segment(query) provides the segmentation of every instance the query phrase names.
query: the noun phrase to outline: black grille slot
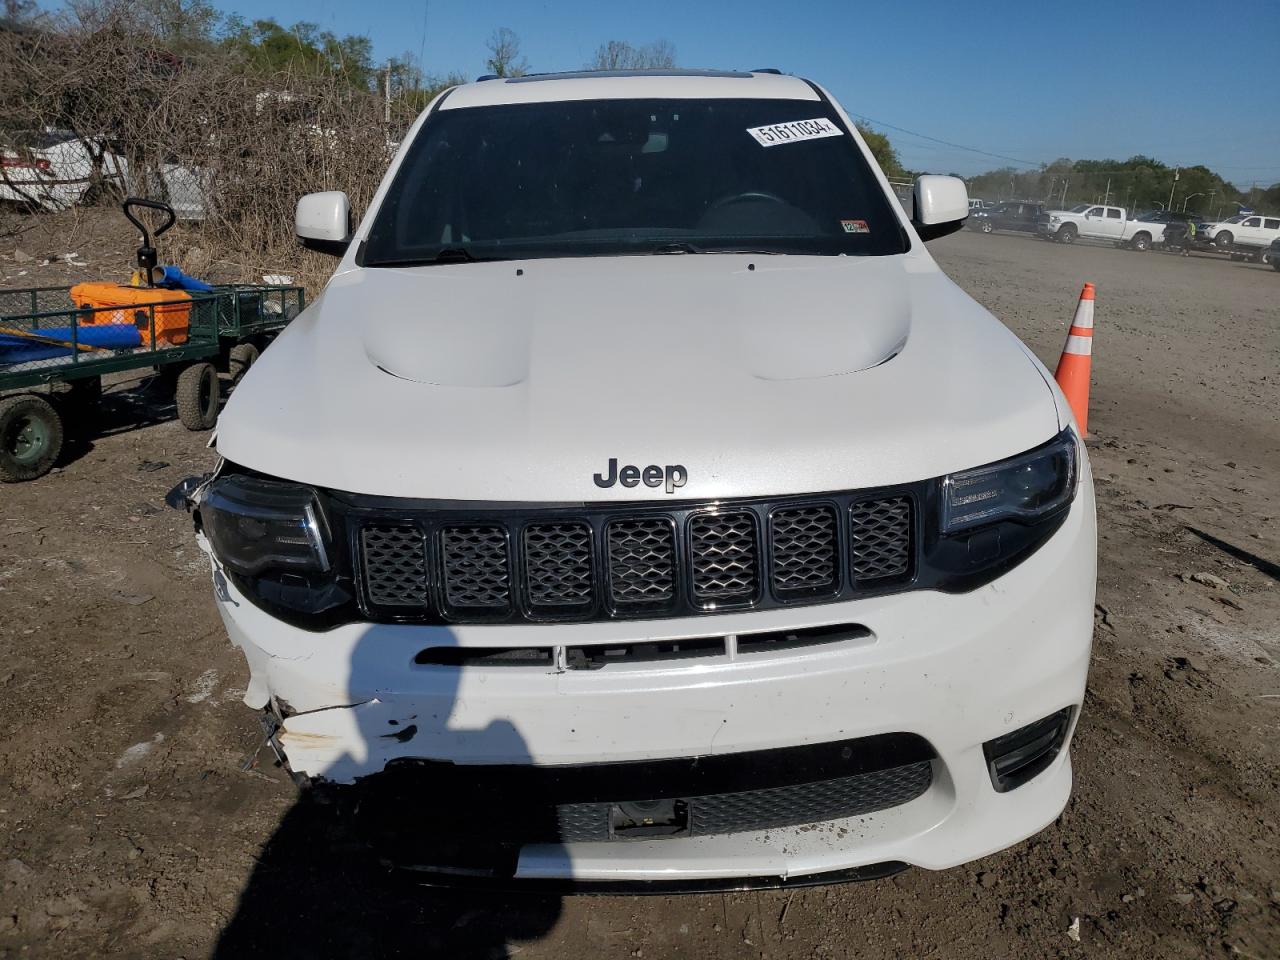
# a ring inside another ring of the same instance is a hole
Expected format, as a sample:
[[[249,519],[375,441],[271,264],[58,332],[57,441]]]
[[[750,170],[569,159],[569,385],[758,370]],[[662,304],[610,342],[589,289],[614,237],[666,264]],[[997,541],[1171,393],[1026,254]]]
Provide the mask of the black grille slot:
[[[441,550],[445,599],[448,607],[473,610],[502,611],[510,606],[510,578],[507,535],[504,526],[478,524],[447,526],[441,531]]]
[[[531,608],[563,609],[588,608],[594,603],[591,538],[591,528],[585,523],[566,522],[535,524],[526,528],[523,535],[523,550],[527,595]]]
[[[758,568],[755,523],[753,513],[737,512],[696,514],[690,521],[690,535],[693,594],[696,599],[706,602],[734,602],[749,601],[756,596],[758,581]]]
[[[391,526],[375,525],[362,528],[361,539],[367,595],[370,602],[376,605],[421,607],[426,604],[428,587],[425,542],[421,530],[415,526]]]
[[[837,517],[834,509],[826,504],[774,511],[771,518],[772,575],[774,588],[781,593],[792,595],[833,591],[838,586],[838,544]]]
[[[649,641],[629,644],[576,646],[566,647],[566,668],[571,669],[598,669],[610,664],[652,662],[704,657],[723,656],[726,651],[725,638],[720,637],[682,640]]]
[[[854,580],[861,582],[885,580],[904,576],[909,572],[911,563],[911,502],[909,497],[894,497],[883,499],[858,501],[851,506],[851,531],[850,546]]]
[[[737,648],[739,653],[781,652],[806,647],[864,639],[871,636],[871,630],[860,624],[836,624],[836,625],[738,635]]]
[[[675,598],[675,544],[672,524],[665,518],[651,519],[628,519],[612,521],[608,527],[608,543],[611,595],[615,604],[628,607],[669,605]]]

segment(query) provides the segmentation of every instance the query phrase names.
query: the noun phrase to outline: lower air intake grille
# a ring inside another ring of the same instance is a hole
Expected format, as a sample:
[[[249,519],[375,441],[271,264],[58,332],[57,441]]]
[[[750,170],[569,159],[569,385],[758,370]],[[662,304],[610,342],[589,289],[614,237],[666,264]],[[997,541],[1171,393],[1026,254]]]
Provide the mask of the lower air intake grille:
[[[851,509],[851,545],[853,576],[858,581],[873,581],[903,576],[909,571],[911,559],[911,501],[907,496],[887,499],[866,500],[855,503]]]

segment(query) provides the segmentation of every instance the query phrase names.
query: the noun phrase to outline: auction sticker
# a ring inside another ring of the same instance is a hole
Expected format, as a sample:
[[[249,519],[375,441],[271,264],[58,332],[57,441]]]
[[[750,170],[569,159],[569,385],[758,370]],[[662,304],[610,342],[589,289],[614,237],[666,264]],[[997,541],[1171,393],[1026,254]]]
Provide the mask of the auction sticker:
[[[869,226],[865,220],[855,219],[845,219],[840,222],[845,233],[858,234],[866,234],[870,232]]]
[[[828,119],[824,118],[795,121],[750,128],[746,130],[761,146],[770,147],[783,144],[799,142],[843,135],[843,131]]]

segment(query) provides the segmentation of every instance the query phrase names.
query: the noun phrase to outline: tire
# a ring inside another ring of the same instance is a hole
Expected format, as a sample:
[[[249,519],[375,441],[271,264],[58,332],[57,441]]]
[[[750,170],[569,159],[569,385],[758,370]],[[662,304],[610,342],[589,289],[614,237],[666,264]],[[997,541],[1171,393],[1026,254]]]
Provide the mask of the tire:
[[[1067,223],[1060,227],[1056,235],[1058,242],[1069,245],[1074,243],[1077,237],[1078,231],[1074,224]]]
[[[206,362],[198,362],[183,369],[176,380],[175,399],[179,419],[188,430],[199,431],[211,429],[216,422],[219,408],[220,391],[217,371],[213,364]]]
[[[1219,250],[1230,251],[1234,237],[1232,233],[1228,231],[1220,231],[1214,236],[1213,243]]]
[[[252,343],[246,342],[237,344],[231,348],[228,357],[228,366],[233,383],[238,383],[260,355],[259,348]]]
[[[0,399],[0,482],[12,483],[33,480],[47,473],[56,461],[63,444],[63,423],[55,408],[43,398],[32,394],[22,394]]]
[[[1130,245],[1133,250],[1140,252],[1145,252],[1149,250],[1151,246],[1151,236],[1145,232],[1139,232],[1130,240]]]
[[[985,234],[989,234],[993,232],[993,226],[989,220],[984,220],[981,225],[980,230]]]
[[[1271,262],[1272,257],[1271,257],[1270,247],[1261,247],[1256,255],[1256,261],[1261,264],[1265,265]]]

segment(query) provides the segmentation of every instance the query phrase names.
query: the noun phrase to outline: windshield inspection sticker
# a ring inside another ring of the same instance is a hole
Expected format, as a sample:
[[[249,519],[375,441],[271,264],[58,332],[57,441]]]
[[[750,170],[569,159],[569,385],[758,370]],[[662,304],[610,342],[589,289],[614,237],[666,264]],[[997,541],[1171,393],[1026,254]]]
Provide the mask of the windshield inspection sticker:
[[[748,133],[762,146],[768,147],[784,144],[844,135],[843,131],[832,122],[824,118],[813,119],[774,124],[747,129]]]
[[[852,220],[846,219],[840,222],[845,233],[854,234],[866,234],[870,232],[868,224],[865,220],[855,219]]]

